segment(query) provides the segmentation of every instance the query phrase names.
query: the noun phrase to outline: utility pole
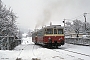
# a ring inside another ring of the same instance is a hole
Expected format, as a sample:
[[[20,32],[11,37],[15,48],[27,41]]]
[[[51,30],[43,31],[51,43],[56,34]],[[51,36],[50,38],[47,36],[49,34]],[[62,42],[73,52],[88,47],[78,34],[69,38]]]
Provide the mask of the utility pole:
[[[65,18],[63,22],[64,24],[64,36],[65,34]]]
[[[64,24],[64,31],[65,29],[65,18],[63,22]]]
[[[85,23],[85,35],[86,33],[86,14],[88,13],[84,13]]]

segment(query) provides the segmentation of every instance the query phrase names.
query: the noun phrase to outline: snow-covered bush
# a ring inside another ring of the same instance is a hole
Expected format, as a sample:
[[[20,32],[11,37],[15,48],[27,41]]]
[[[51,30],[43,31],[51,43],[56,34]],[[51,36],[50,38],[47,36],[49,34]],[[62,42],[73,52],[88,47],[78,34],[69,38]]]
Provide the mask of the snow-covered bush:
[[[16,18],[16,17],[12,10],[9,8],[10,9],[5,8],[7,7],[3,5],[1,0],[0,1],[0,36],[1,36],[5,35],[3,36],[8,35],[16,35],[17,31],[17,26],[15,24],[16,20],[15,22]]]

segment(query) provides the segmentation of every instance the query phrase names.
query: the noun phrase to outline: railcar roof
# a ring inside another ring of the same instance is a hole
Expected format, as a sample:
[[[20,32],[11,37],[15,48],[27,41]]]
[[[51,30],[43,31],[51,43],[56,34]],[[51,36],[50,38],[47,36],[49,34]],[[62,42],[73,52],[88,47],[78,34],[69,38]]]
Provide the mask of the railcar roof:
[[[47,26],[44,28],[59,28],[63,29],[64,27],[60,25],[50,25],[52,26]]]
[[[35,33],[39,31],[42,31],[44,29],[54,28],[63,29],[64,27],[60,25],[50,25],[52,26],[47,26],[41,29],[37,29],[39,30],[32,32]]]

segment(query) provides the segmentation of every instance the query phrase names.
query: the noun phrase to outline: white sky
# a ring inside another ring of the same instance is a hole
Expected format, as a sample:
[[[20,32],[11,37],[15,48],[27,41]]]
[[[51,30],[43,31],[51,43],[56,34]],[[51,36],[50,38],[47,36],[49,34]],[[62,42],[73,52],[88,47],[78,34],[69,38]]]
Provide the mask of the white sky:
[[[90,13],[90,0],[2,0],[3,4],[7,6],[8,9],[10,6],[13,11],[18,17],[17,19],[17,23],[20,28],[26,29],[30,29],[33,30],[36,26],[37,28],[42,26],[43,25],[49,25],[50,22],[52,22],[52,24],[58,24],[62,25],[63,23],[62,24],[63,19],[70,19],[75,18],[76,20],[75,16],[76,17],[80,15],[83,15],[83,13]],[[84,19],[81,20],[84,21]],[[83,19],[83,16],[82,17]]]

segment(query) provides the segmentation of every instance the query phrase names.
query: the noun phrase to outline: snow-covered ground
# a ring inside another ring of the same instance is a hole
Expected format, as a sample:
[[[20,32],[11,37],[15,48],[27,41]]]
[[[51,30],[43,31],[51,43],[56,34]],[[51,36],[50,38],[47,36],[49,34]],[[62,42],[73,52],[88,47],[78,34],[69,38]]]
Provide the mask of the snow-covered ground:
[[[32,60],[32,58],[37,58],[41,60],[89,60],[90,58],[90,46],[83,46],[68,44],[66,44],[60,47],[58,48],[60,49],[52,49],[44,48],[40,46],[36,45],[32,42],[32,38],[30,37],[25,37],[23,38],[22,39],[22,44],[18,46],[13,50],[0,50],[0,60],[16,60],[16,58],[22,58],[22,60]]]

